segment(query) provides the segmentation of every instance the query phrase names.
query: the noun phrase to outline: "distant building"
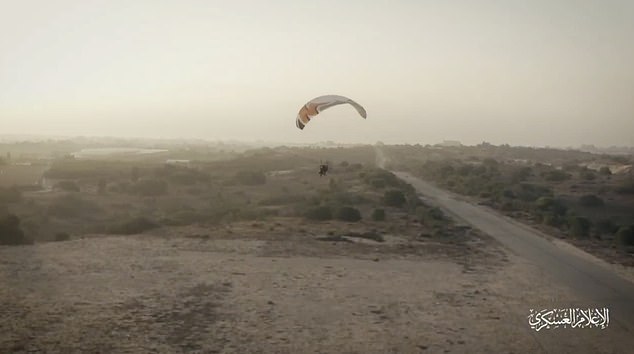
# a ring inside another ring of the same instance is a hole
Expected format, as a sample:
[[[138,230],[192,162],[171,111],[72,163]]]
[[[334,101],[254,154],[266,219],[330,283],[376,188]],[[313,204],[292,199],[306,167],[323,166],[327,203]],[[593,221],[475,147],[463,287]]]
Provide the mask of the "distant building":
[[[444,140],[442,143],[438,144],[437,145],[445,147],[461,147],[462,145],[460,141],[454,140]]]

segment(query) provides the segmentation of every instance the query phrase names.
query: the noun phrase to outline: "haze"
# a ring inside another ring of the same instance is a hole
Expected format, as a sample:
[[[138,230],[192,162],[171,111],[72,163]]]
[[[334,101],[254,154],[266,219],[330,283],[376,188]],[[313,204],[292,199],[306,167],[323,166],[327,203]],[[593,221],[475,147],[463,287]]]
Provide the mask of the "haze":
[[[432,143],[451,138],[469,144],[487,141],[495,144],[564,146],[586,144],[609,145],[634,145],[634,2],[628,1],[291,1],[4,1],[0,2],[0,133],[5,134],[36,134],[262,140],[295,142],[332,141],[349,142]],[[302,132],[294,126],[295,113],[308,99],[324,94],[341,94],[352,98],[366,107],[369,119],[362,121],[352,107],[340,106],[327,111]]]

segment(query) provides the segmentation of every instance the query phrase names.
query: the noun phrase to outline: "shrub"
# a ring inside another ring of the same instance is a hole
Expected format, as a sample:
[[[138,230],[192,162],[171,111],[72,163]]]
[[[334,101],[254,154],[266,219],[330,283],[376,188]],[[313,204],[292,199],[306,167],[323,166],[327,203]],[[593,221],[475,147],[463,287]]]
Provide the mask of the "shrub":
[[[281,195],[271,196],[263,199],[258,202],[259,205],[265,206],[284,205],[293,204],[306,201],[306,197],[302,195],[296,194],[287,194],[285,195]]]
[[[580,238],[589,236],[589,232],[592,225],[589,219],[585,217],[575,216],[570,216],[568,220],[569,231],[571,235],[576,237],[580,237]]]
[[[579,201],[580,205],[588,207],[599,207],[604,205],[604,201],[600,198],[595,195],[584,195],[579,198]]]
[[[554,203],[553,198],[549,197],[539,197],[534,203],[537,208],[542,210],[546,210],[550,208],[553,204]]]
[[[362,217],[361,216],[360,211],[352,207],[346,206],[345,206],[338,208],[335,214],[336,219],[343,221],[354,222],[360,221]]]
[[[386,185],[385,180],[379,178],[375,178],[370,181],[371,186],[375,188],[380,189],[384,188]]]
[[[148,219],[143,217],[137,217],[123,223],[110,228],[110,233],[115,234],[129,235],[141,233],[145,231],[159,227],[159,225]]]
[[[131,187],[132,191],[143,196],[157,196],[166,194],[168,185],[165,181],[158,179],[152,179],[147,178],[139,180]]]
[[[15,245],[28,244],[29,242],[26,238],[23,231],[20,227],[20,220],[16,215],[10,214],[0,218],[0,245]]]
[[[572,176],[571,175],[561,170],[552,170],[545,172],[542,174],[543,178],[549,181],[557,182],[564,181],[570,178]]]
[[[602,219],[597,222],[595,226],[596,226],[597,231],[604,234],[613,234],[619,229],[616,225],[612,220],[608,219]]]
[[[374,209],[371,216],[372,220],[377,221],[384,221],[386,217],[385,210],[383,209]]]
[[[591,181],[596,179],[596,176],[594,172],[590,170],[584,170],[579,173],[580,177],[585,180]]]
[[[56,197],[48,207],[48,213],[49,215],[61,218],[71,218],[86,215],[90,213],[94,213],[100,210],[99,206],[93,202],[81,198],[74,194],[69,194],[57,198]]]
[[[310,220],[322,221],[331,220],[333,216],[332,217],[332,212],[330,207],[326,206],[317,206],[319,207],[314,207],[309,209],[305,214],[305,217]]]
[[[550,197],[539,197],[534,203],[535,208],[539,211],[543,213],[551,213],[554,215],[563,215],[567,212],[567,208],[561,200]]]
[[[532,169],[529,167],[522,167],[512,172],[511,176],[511,180],[513,183],[517,183],[525,181],[526,179],[532,175]]]
[[[634,246],[634,226],[623,226],[618,229],[618,230],[616,234],[616,240],[619,245],[624,246]]]
[[[624,183],[614,189],[619,194],[634,194],[634,181],[631,181]]]
[[[243,185],[261,185],[266,183],[266,177],[264,173],[260,171],[240,171],[234,176],[237,182]]]
[[[70,239],[70,235],[68,233],[62,232],[58,232],[60,233],[56,233],[54,237],[54,240],[59,242],[60,241],[67,241]]]
[[[515,187],[514,186],[514,191],[517,198],[523,201],[528,202],[532,202],[543,196],[552,197],[553,193],[551,189],[547,187],[539,185],[526,183],[522,183]]]
[[[554,214],[546,213],[541,216],[543,224],[556,227],[560,226],[563,222],[560,216]]]
[[[384,203],[389,206],[400,207],[401,207],[406,203],[406,199],[403,193],[399,190],[389,190],[384,193]]]

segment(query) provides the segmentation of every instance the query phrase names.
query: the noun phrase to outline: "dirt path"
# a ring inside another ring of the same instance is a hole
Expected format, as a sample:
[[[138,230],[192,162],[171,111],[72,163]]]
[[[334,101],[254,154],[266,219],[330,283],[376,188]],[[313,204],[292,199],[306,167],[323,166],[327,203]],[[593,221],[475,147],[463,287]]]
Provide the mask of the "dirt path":
[[[494,243],[485,243],[459,254],[426,248],[404,251],[391,246],[372,246],[298,239],[274,240],[227,238],[191,239],[180,237],[136,236],[132,237],[105,237],[0,249],[0,307],[3,319],[0,325],[0,352],[50,352],[167,353],[190,352],[217,353],[535,353],[544,352],[542,343],[557,344],[560,352],[601,353],[626,353],[627,339],[620,328],[542,331],[540,342],[525,320],[530,309],[583,304],[579,296],[560,286],[540,269],[514,256],[504,255]]]

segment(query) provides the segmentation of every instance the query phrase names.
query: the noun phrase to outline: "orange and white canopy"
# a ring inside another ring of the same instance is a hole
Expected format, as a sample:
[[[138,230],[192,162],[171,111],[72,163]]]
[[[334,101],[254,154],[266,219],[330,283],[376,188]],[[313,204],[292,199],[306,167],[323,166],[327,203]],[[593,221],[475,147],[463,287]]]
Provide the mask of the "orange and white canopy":
[[[364,119],[367,117],[365,109],[360,105],[347,97],[335,95],[326,95],[324,96],[316,97],[305,104],[299,111],[296,120],[296,126],[300,129],[304,129],[304,128],[312,118],[316,116],[324,110],[337,105],[344,104],[349,104],[353,106]]]

